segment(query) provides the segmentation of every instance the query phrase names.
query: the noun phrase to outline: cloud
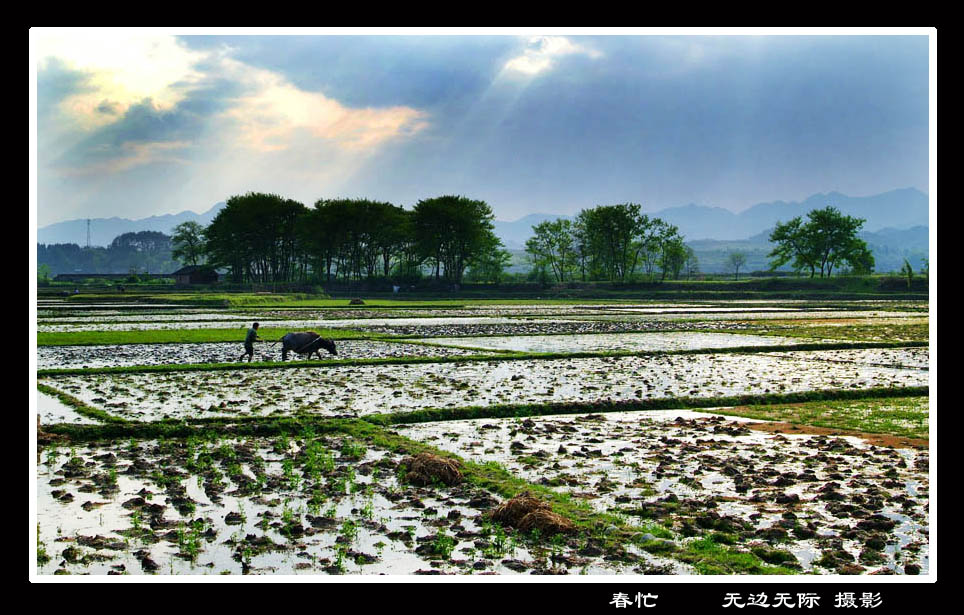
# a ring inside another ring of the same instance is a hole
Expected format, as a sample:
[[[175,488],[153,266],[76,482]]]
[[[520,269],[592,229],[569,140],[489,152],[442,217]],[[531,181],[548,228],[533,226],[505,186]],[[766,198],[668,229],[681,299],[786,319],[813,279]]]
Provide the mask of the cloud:
[[[266,70],[256,70],[238,62],[225,58],[223,64],[225,72],[236,75],[247,91],[223,115],[235,123],[237,130],[235,137],[240,145],[261,152],[284,150],[306,135],[350,152],[360,152],[380,145],[388,140],[416,134],[428,126],[426,114],[411,107],[397,106],[386,108],[350,108],[320,93],[301,90],[276,73]]]
[[[137,167],[149,164],[162,163],[178,163],[183,164],[188,161],[183,157],[176,154],[190,147],[191,143],[184,141],[160,142],[147,142],[125,141],[103,152],[104,156],[97,156],[95,151],[85,159],[83,164],[77,167],[63,166],[59,169],[63,176],[87,176],[118,173]]]
[[[234,150],[256,155],[293,148],[329,150],[351,157],[362,156],[392,139],[414,135],[427,127],[427,114],[407,106],[351,108],[319,92],[304,91],[274,71],[252,67],[231,57],[234,49],[225,45],[197,52],[171,37],[109,37],[105,41],[41,38],[38,78],[46,87],[40,94],[58,120],[41,119],[37,126],[44,138],[44,150],[38,154],[54,171],[75,176],[115,173],[158,162],[189,162],[194,154]]]
[[[97,112],[111,115],[115,116],[120,114],[121,110],[121,106],[119,103],[103,100],[96,108]]]
[[[113,121],[115,114],[103,114],[100,103],[110,100],[117,112],[123,112],[131,105],[150,97],[159,108],[170,109],[185,97],[185,92],[171,84],[201,77],[192,67],[203,58],[203,54],[188,49],[169,36],[112,30],[108,31],[74,29],[61,31],[53,30],[41,32],[37,39],[38,58],[43,73],[52,66],[61,72],[68,70],[83,76],[83,87],[59,99],[61,111],[71,117],[75,124],[84,129],[93,130]]]
[[[540,36],[531,38],[523,54],[510,59],[504,66],[505,71],[521,73],[532,76],[547,70],[553,67],[555,59],[561,56],[580,54],[595,59],[602,57],[602,53],[594,49],[574,44],[568,38],[556,36]]]

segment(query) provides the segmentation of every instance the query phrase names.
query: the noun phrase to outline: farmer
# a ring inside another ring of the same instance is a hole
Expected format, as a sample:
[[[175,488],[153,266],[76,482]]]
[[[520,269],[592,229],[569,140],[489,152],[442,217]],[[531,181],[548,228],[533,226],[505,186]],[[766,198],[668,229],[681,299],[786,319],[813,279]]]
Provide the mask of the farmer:
[[[264,341],[256,334],[259,327],[259,322],[254,322],[252,328],[248,329],[246,337],[244,342],[245,352],[239,357],[238,361],[241,361],[246,355],[248,358],[248,362],[250,362],[253,356],[254,349],[253,345],[255,341]]]

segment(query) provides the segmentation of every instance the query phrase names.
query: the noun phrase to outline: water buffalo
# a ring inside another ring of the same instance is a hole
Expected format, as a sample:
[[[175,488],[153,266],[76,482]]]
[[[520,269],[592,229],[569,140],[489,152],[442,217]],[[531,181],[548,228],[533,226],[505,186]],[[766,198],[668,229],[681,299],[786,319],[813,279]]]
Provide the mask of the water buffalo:
[[[281,338],[282,346],[282,361],[286,360],[289,351],[306,355],[306,359],[311,357],[313,353],[317,354],[319,359],[323,358],[319,351],[323,348],[328,351],[331,355],[338,355],[333,341],[319,336],[316,332],[310,331],[305,332],[292,332],[287,334]]]

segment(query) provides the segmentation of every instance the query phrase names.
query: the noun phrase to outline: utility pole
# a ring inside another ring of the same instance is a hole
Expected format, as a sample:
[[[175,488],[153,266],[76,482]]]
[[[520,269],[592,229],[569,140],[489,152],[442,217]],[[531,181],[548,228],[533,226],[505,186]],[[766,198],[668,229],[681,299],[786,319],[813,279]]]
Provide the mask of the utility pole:
[[[89,251],[90,247],[90,220],[88,217],[87,222],[87,248]]]

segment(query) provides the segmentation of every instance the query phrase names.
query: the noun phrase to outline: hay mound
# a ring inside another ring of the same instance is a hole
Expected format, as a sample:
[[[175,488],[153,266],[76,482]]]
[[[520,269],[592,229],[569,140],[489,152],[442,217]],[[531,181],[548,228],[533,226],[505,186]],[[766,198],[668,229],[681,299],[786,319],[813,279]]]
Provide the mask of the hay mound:
[[[365,303],[362,299],[356,298],[354,298],[350,300],[349,305],[365,305]]]
[[[537,528],[542,534],[571,533],[574,529],[574,524],[566,518],[549,510],[540,509],[532,512],[523,517],[519,523],[518,529],[527,532]]]
[[[404,458],[402,464],[408,471],[405,478],[409,482],[416,485],[431,485],[438,481],[447,485],[458,484],[462,479],[460,465],[456,461],[428,453],[421,453],[416,456]]]
[[[570,533],[574,528],[572,522],[564,517],[552,511],[549,504],[531,496],[527,491],[498,506],[492,514],[492,520],[525,531],[536,529],[543,533],[549,534],[558,533]]]

